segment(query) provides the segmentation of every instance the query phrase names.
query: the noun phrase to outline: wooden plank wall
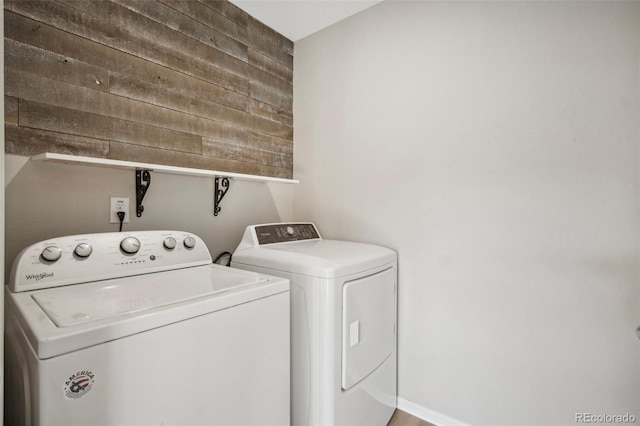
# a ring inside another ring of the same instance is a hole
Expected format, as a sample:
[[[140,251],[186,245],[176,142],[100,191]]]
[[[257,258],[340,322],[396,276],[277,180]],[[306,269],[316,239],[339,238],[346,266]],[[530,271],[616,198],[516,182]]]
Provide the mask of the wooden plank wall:
[[[6,153],[25,155],[51,152],[288,178],[292,178],[293,136],[293,118],[292,113],[293,43],[225,0],[4,0],[5,60],[5,115]]]

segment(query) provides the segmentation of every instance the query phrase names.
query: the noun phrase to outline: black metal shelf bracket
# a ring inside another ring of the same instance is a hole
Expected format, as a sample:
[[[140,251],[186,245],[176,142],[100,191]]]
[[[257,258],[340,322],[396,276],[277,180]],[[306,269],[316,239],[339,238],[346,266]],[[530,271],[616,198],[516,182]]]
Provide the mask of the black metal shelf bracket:
[[[143,207],[142,202],[150,185],[151,177],[149,170],[136,170],[136,213],[137,217],[141,217],[144,210],[144,205]]]
[[[217,177],[216,175],[214,183],[214,216],[218,216],[221,209],[220,204],[223,198],[226,194],[229,188],[229,179],[226,177]]]

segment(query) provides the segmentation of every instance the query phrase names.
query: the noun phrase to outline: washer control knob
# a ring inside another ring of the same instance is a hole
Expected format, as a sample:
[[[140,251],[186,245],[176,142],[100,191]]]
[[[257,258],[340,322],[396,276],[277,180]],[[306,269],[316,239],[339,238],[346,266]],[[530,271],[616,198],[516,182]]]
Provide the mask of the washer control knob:
[[[175,238],[171,237],[168,237],[164,239],[163,244],[166,249],[171,250],[175,248],[176,246],[176,242]]]
[[[62,250],[58,247],[54,246],[49,246],[42,250],[41,257],[44,259],[48,261],[54,262],[60,259],[62,254]]]
[[[80,243],[75,247],[74,252],[78,257],[84,258],[89,257],[92,253],[92,247],[90,244],[86,243]]]
[[[137,238],[133,237],[126,237],[121,241],[120,246],[121,250],[126,253],[130,254],[134,254],[137,253],[141,246],[140,242]]]
[[[194,247],[196,243],[195,239],[192,237],[186,237],[183,242],[183,243],[185,247],[190,249]]]
[[[286,231],[288,235],[293,235],[295,232],[294,228],[291,226],[287,226]]]

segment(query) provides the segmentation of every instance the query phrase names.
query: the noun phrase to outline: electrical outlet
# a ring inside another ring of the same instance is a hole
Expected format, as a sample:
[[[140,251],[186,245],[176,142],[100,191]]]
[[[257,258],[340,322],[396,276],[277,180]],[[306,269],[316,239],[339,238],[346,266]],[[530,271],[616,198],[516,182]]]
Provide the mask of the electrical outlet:
[[[110,197],[110,208],[109,212],[110,216],[110,223],[120,223],[120,220],[117,214],[117,212],[121,211],[125,212],[125,217],[123,223],[129,223],[129,197]]]

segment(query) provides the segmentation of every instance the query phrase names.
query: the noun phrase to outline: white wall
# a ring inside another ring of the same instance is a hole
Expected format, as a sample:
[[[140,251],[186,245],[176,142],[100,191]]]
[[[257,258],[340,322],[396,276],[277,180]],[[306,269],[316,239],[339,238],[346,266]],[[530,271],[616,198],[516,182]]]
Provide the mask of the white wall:
[[[294,69],[295,177],[303,182],[294,189],[294,219],[316,221],[325,237],[376,242],[398,250],[400,263],[399,340],[399,401],[417,414],[481,425],[576,425],[576,413],[635,415],[640,422],[640,343],[633,332],[640,323],[639,245],[640,39],[640,2],[408,2],[389,0],[296,43]]]
[[[192,232],[203,238],[213,257],[224,251],[234,251],[241,238],[245,227],[252,224],[290,219],[292,207],[290,184],[270,184],[231,180],[230,188],[221,203],[222,210],[217,217],[213,217],[213,178],[170,175],[151,172],[151,184],[143,201],[144,211],[141,219],[135,216],[135,172],[97,167],[57,164],[35,161],[23,156],[7,155],[6,160],[6,279],[15,257],[23,248],[38,241],[63,235],[118,231],[118,224],[109,224],[109,204],[111,196],[126,196],[130,198],[130,223],[123,226],[123,230],[175,229]]]

